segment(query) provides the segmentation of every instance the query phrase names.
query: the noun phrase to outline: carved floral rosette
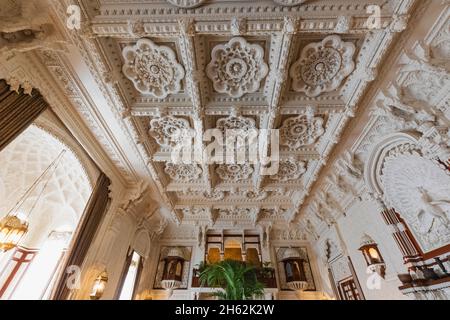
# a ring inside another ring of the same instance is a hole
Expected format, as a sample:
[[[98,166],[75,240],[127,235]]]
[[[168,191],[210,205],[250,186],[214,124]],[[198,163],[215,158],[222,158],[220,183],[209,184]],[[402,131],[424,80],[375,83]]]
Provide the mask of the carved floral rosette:
[[[177,118],[170,116],[166,116],[150,120],[150,128],[149,133],[157,142],[160,146],[169,148],[179,146],[183,143],[185,138],[193,134],[192,130],[187,120],[181,118]]]
[[[167,163],[165,167],[165,172],[174,180],[178,182],[192,182],[199,179],[202,173],[202,169],[198,165],[194,164],[177,164]]]
[[[225,93],[234,98],[239,98],[248,93],[255,93],[260,87],[261,81],[267,76],[269,68],[264,60],[264,50],[260,45],[248,43],[244,38],[236,37],[231,39],[228,43],[215,46],[212,51],[211,57],[211,61],[208,65],[206,71],[207,75],[213,83],[214,89],[220,93]]]
[[[256,143],[257,137],[256,127],[254,119],[246,117],[234,116],[230,116],[228,117],[219,119],[216,124],[216,128],[222,132],[223,136],[223,140],[226,144],[227,140],[225,139],[230,139],[230,141],[236,142],[237,149],[241,149],[251,144]]]
[[[301,161],[297,161],[293,159],[289,159],[281,162],[280,161],[278,173],[276,175],[270,176],[270,179],[275,180],[279,182],[283,182],[292,181],[299,179],[306,171],[306,166],[305,162]]]
[[[285,120],[280,130],[281,145],[288,146],[291,150],[296,150],[303,146],[310,145],[316,142],[317,139],[324,134],[325,131],[323,126],[324,120],[320,117],[315,117],[312,119],[310,121],[306,115],[301,115],[296,117],[292,117]]]
[[[122,52],[125,62],[122,70],[125,76],[133,82],[136,89],[143,94],[148,94],[160,99],[166,98],[169,94],[178,93],[181,89],[181,82],[185,75],[184,68],[177,61],[176,56],[173,50],[166,46],[158,46],[150,40],[145,38],[137,41],[135,45],[125,47]]]
[[[290,70],[290,75],[292,79],[292,85],[294,90],[298,92],[303,92],[310,97],[316,97],[323,93],[334,91],[341,85],[344,79],[352,73],[355,68],[353,57],[356,49],[354,44],[350,42],[343,42],[339,36],[334,35],[326,37],[323,41],[316,43],[311,43],[304,48],[298,61],[293,64]]]
[[[254,170],[252,166],[248,164],[222,164],[217,167],[216,172],[222,180],[229,182],[236,182],[248,179],[250,178]]]

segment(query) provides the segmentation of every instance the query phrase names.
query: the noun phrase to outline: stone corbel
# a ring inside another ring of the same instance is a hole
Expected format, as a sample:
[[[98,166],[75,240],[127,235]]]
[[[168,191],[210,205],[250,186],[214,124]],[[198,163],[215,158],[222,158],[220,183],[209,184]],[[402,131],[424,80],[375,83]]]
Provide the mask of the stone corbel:
[[[25,79],[20,80],[16,77],[12,77],[6,80],[6,81],[9,86],[10,86],[10,90],[19,93],[20,88],[22,88],[23,89],[25,94],[30,95],[32,94],[32,91],[34,87],[31,83],[31,82]]]
[[[183,217],[182,213],[176,210],[173,210],[167,207],[163,206],[159,208],[160,217],[161,216],[164,220],[169,221],[171,221],[175,223],[178,227],[181,224]]]
[[[267,224],[259,225],[260,229],[260,233],[261,241],[263,248],[269,248],[270,244],[270,235],[272,227],[271,223]]]
[[[208,226],[203,224],[197,226],[197,233],[198,235],[197,240],[197,244],[199,248],[203,248],[206,243],[207,234]]]
[[[220,214],[216,211],[218,210],[210,209],[209,212],[209,222],[212,227],[216,222],[219,215]]]
[[[120,209],[127,211],[131,210],[134,207],[139,203],[143,201],[144,195],[144,193],[148,190],[148,186],[149,187],[147,183],[142,180],[138,182],[126,196],[125,199],[120,206]]]
[[[343,176],[349,179],[353,184],[359,184],[363,178],[363,165],[359,159],[355,155],[355,154],[347,150],[343,155],[338,161],[338,165],[342,168]]]

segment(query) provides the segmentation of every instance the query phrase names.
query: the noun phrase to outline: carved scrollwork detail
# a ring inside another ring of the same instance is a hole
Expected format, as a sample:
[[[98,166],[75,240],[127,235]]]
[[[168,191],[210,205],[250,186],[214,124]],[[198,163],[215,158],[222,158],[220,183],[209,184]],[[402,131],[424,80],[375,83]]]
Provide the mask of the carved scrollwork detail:
[[[206,199],[217,201],[223,200],[225,197],[225,193],[222,191],[217,190],[213,190],[210,192],[204,192],[204,194],[203,194]]]
[[[297,161],[293,159],[289,159],[281,162],[280,161],[278,173],[276,175],[270,176],[270,179],[275,180],[279,182],[284,182],[296,180],[300,178],[306,171],[306,166],[305,162],[301,161]]]

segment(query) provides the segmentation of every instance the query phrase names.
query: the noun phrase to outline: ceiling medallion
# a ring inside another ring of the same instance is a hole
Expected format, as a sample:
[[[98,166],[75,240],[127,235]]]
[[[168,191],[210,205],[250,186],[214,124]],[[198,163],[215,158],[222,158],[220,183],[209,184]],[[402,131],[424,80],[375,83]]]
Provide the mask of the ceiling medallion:
[[[280,5],[285,6],[296,6],[304,3],[308,0],[274,0],[274,2]]]
[[[236,141],[236,147],[240,149],[252,144],[252,143],[256,143],[257,135],[256,129],[255,120],[251,118],[231,115],[230,117],[224,118],[219,119],[216,124],[216,128],[222,132],[224,139],[232,139],[233,142]],[[224,140],[225,142],[228,140]]]
[[[180,118],[176,118],[171,116],[166,116],[150,120],[150,128],[149,133],[157,142],[160,146],[165,147],[174,147],[183,143],[183,141],[187,134],[191,132],[190,126],[188,121],[184,119]]]
[[[222,180],[226,181],[235,182],[245,180],[250,178],[254,170],[252,166],[248,164],[222,164],[217,167],[216,172]]]
[[[136,45],[124,47],[122,54],[125,60],[125,63],[122,69],[125,76],[133,82],[136,89],[143,94],[149,94],[160,99],[166,98],[169,94],[178,93],[181,88],[181,81],[185,75],[184,67],[177,62],[175,53],[172,49],[166,46],[159,46],[155,44],[150,40],[145,38],[137,41]]]
[[[293,159],[288,159],[290,160],[280,161],[278,173],[276,175],[270,176],[270,179],[275,180],[281,182],[285,182],[299,179],[306,171],[306,166],[305,162],[301,161],[297,161]]]
[[[316,43],[311,43],[304,48],[298,61],[293,64],[290,70],[290,75],[293,80],[293,89],[298,92],[303,92],[310,97],[316,97],[323,93],[336,90],[347,76],[351,74],[355,68],[353,57],[356,49],[354,44],[350,42],[343,42],[339,36],[328,36],[323,41]]]
[[[269,68],[264,60],[264,50],[260,45],[254,44],[250,44],[243,38],[237,37],[232,39],[226,44],[217,45],[213,50],[211,55],[212,59],[208,65],[206,71],[207,75],[213,82],[214,89],[220,93],[226,93],[234,98],[239,98],[248,93],[255,93],[260,87],[260,82],[267,76]]]
[[[205,2],[205,0],[167,0],[169,3],[175,6],[182,8],[194,8],[199,6]]]
[[[310,145],[316,142],[317,139],[325,133],[323,125],[324,121],[322,117],[315,117],[309,120],[307,115],[301,115],[296,117],[292,117],[285,120],[280,130],[280,135],[281,145],[286,146],[293,150],[296,150],[303,146]]]
[[[192,182],[199,179],[202,173],[202,169],[198,165],[192,164],[177,164],[167,163],[165,167],[165,172],[174,180],[178,182]]]
[[[245,117],[230,116],[228,117],[219,119],[216,124],[217,129],[221,130],[223,134],[226,134],[226,130],[242,130],[247,131],[256,128],[255,121],[254,119]]]

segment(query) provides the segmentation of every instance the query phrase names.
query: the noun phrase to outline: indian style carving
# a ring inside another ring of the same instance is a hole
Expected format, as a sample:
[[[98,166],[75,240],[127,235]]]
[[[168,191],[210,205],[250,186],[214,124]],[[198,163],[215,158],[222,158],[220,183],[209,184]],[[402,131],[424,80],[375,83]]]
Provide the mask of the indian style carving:
[[[341,85],[344,79],[352,73],[355,68],[355,64],[353,60],[353,56],[355,52],[355,45],[350,42],[343,42],[339,36],[328,36],[322,42],[309,44],[304,48],[298,61],[293,64],[290,70],[290,75],[293,81],[292,84],[294,90],[298,92],[303,92],[310,97],[316,97],[323,93],[334,91]]]
[[[306,171],[306,163],[302,161],[297,161],[294,159],[287,159],[289,160],[280,161],[278,173],[276,175],[270,176],[270,179],[282,182],[298,180]]]
[[[315,117],[312,119],[310,121],[306,115],[302,115],[286,119],[280,129],[280,133],[281,145],[288,146],[291,150],[296,150],[303,146],[310,145],[316,142],[317,139],[324,134],[324,122],[323,118],[319,117]]]
[[[215,90],[220,93],[225,93],[234,98],[238,98],[247,93],[255,93],[260,87],[260,83],[268,74],[268,67],[264,60],[264,50],[260,45],[248,43],[244,38],[237,37],[231,39],[228,43],[219,45],[213,48],[211,56],[211,60],[206,69],[207,76],[211,79]]]
[[[174,180],[178,182],[191,182],[195,181],[199,179],[202,173],[202,169],[198,165],[194,164],[178,164],[166,163],[165,172]]]
[[[182,144],[187,134],[191,134],[192,132],[188,121],[184,119],[180,118],[176,118],[171,116],[166,116],[150,120],[150,128],[149,133],[157,142],[160,146],[165,147],[174,147],[178,145]]]
[[[181,89],[181,80],[185,77],[185,72],[183,66],[177,62],[176,56],[173,50],[166,46],[159,46],[150,40],[145,38],[137,41],[135,45],[125,47],[122,52],[125,62],[122,70],[125,76],[133,82],[136,89],[143,94],[148,94],[161,99],[165,98],[170,94],[178,93]]]
[[[256,129],[255,120],[252,119],[252,118],[236,116],[231,115],[230,117],[224,118],[219,119],[216,124],[216,128],[220,130],[225,135],[227,130],[243,130],[244,132],[248,132],[249,130]]]
[[[309,0],[274,0],[274,2],[280,5],[285,6],[296,6],[300,5],[304,3]]]
[[[254,170],[252,166],[248,164],[222,164],[217,167],[216,172],[222,180],[229,182],[237,182],[248,179],[250,178]]]
[[[182,8],[194,8],[199,6],[205,2],[205,0],[167,0],[169,3],[175,6]]]
[[[450,240],[449,218],[450,214],[450,177],[446,172],[431,161],[422,157],[417,146],[409,144],[396,147],[389,152],[384,162],[381,178],[386,199],[403,217],[413,232],[424,251],[429,251],[448,244]]]

